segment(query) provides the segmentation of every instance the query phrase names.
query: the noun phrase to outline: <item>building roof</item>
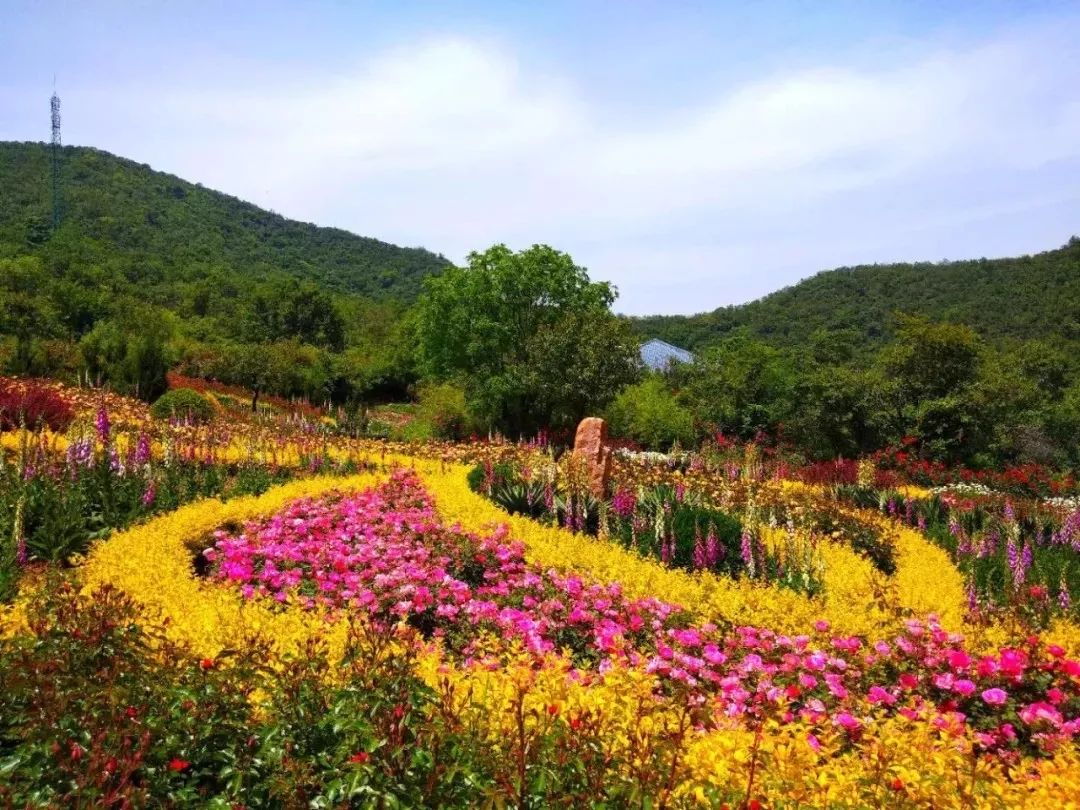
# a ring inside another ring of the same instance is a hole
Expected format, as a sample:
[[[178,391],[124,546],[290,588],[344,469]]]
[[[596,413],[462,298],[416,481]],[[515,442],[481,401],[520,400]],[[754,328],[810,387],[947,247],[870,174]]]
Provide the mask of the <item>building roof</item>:
[[[659,371],[665,370],[674,362],[690,363],[694,362],[694,356],[691,352],[658,339],[651,339],[640,346],[640,354],[643,364],[652,370]]]

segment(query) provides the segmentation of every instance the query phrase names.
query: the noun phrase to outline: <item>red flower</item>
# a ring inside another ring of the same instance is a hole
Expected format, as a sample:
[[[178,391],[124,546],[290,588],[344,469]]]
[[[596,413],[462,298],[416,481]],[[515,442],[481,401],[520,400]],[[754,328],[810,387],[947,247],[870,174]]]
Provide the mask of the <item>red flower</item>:
[[[210,658],[203,658],[200,663],[200,667],[205,671],[214,668],[215,664],[214,659]]]
[[[547,708],[548,714],[553,717],[558,715],[560,710],[558,704],[550,704]]]
[[[173,758],[168,765],[169,770],[176,772],[182,772],[189,768],[191,764],[189,761],[179,758]]]
[[[759,800],[755,799],[750,799],[747,803],[748,810],[762,810],[763,805]]]
[[[889,787],[894,791],[902,791],[904,788],[904,783],[898,776],[890,782]]]
[[[137,710],[133,707],[128,706],[125,711],[125,715],[128,719],[132,719],[132,720],[136,719],[137,715]]]
[[[70,757],[73,761],[77,762],[81,760],[84,750],[77,742],[72,742],[70,749]]]
[[[348,762],[356,764],[366,764],[370,759],[370,754],[365,751],[358,751],[350,756]]]

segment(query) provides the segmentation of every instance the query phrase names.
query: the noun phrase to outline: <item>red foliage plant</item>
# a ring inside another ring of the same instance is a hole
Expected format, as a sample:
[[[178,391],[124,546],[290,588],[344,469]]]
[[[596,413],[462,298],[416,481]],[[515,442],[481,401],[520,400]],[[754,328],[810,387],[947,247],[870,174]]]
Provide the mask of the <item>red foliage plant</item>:
[[[74,412],[71,406],[54,388],[35,380],[0,379],[0,430],[12,430],[22,425],[34,429],[46,426],[56,431],[66,430],[74,418]]]

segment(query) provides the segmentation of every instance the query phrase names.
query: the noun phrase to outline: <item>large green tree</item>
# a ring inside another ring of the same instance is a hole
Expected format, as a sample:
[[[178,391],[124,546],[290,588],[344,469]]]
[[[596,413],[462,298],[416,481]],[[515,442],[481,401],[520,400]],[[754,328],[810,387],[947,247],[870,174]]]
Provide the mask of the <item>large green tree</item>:
[[[682,398],[689,405],[700,420],[726,433],[749,439],[761,432],[775,435],[792,412],[796,385],[795,364],[789,354],[742,334],[735,334],[699,355],[694,363],[681,365],[674,373],[675,383],[682,386]]]
[[[425,291],[417,305],[416,332],[421,374],[436,379],[457,379],[464,384],[471,406],[483,420],[512,434],[530,431],[550,422],[552,416],[561,423],[577,418],[583,409],[601,407],[632,374],[637,347],[627,331],[613,321],[609,311],[616,294],[611,284],[591,281],[585,269],[575,264],[570,256],[543,244],[516,253],[499,243],[485,251],[469,254],[467,265],[425,280]]]

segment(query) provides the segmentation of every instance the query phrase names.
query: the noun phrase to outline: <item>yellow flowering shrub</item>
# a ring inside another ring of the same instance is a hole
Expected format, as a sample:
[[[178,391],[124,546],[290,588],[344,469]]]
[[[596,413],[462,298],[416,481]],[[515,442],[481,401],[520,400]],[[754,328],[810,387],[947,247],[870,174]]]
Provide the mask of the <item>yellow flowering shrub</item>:
[[[337,630],[317,612],[275,608],[259,600],[243,600],[233,587],[200,580],[194,573],[192,559],[198,543],[205,541],[213,529],[277,512],[288,501],[337,491],[369,487],[382,480],[382,476],[370,474],[338,478],[319,478],[288,483],[257,497],[243,497],[224,502],[215,499],[201,500],[116,534],[92,549],[80,571],[83,587],[88,592],[109,583],[141,603],[148,617],[164,624],[166,635],[191,647],[198,654],[212,657],[257,635],[270,639],[278,653],[294,652],[312,635],[326,635],[331,646],[342,644],[344,628]]]
[[[627,594],[638,599],[656,596],[678,603],[705,619],[757,625],[784,632],[801,633],[817,619],[826,619],[840,632],[871,635],[896,626],[905,614],[938,612],[944,624],[958,627],[961,621],[963,592],[961,576],[942,551],[913,531],[889,528],[897,533],[897,572],[891,579],[877,573],[873,566],[841,543],[826,543],[819,549],[824,561],[825,597],[811,599],[794,592],[750,580],[738,580],[703,572],[692,573],[669,568],[611,543],[540,523],[519,515],[511,516],[467,486],[464,466],[412,460],[410,464],[421,473],[444,519],[472,531],[482,531],[497,523],[509,524],[511,537],[525,544],[527,558],[541,566],[576,572],[599,581],[619,581]]]

